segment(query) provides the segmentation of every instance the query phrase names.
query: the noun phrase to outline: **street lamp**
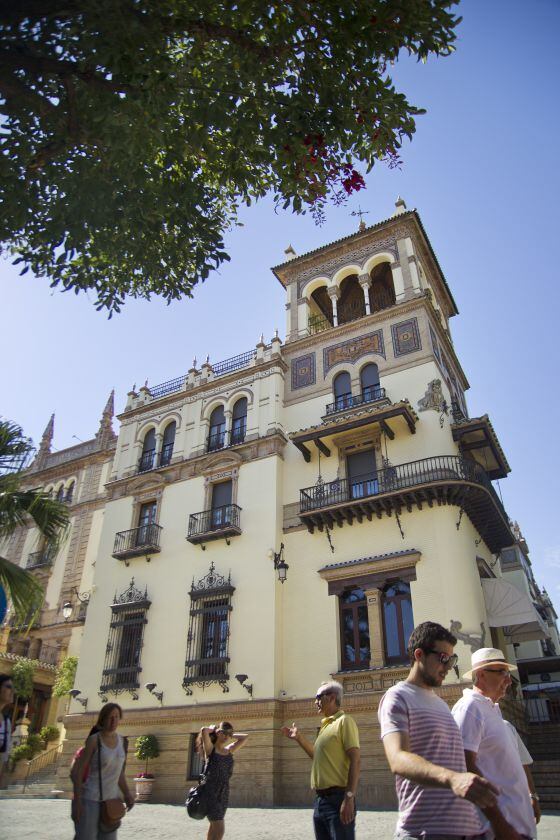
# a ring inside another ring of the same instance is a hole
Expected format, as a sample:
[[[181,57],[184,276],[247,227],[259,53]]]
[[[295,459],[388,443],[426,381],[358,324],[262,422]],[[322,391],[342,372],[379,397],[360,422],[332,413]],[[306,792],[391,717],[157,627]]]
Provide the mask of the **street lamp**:
[[[65,621],[67,621],[71,618],[73,611],[73,607],[70,601],[66,601],[62,607],[62,613]]]
[[[283,556],[284,550],[284,545],[282,542],[278,554],[272,548],[269,553],[270,559],[273,559],[274,564],[274,568],[278,573],[278,579],[283,584],[287,578],[287,571],[289,567],[285,561]]]

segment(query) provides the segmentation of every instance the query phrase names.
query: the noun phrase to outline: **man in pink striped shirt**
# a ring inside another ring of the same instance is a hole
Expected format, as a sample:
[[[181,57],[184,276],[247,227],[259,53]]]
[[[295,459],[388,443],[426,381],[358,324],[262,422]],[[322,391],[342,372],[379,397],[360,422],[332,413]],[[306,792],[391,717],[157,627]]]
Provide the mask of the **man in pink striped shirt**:
[[[447,705],[432,689],[441,686],[450,668],[456,664],[457,658],[453,651],[457,639],[440,624],[425,621],[413,630],[408,643],[408,652],[412,666],[407,679],[390,688],[381,700],[378,713],[385,752],[391,769],[396,778],[399,813],[395,838],[399,840],[467,840],[484,836],[484,826],[476,806],[485,809],[495,806],[497,790],[488,780],[474,773],[467,772],[461,735]]]

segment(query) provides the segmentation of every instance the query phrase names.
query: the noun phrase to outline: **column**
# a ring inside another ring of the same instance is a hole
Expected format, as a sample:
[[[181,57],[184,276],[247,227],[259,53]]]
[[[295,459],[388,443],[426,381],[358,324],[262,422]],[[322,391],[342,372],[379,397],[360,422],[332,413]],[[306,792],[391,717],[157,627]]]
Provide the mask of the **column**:
[[[337,301],[340,295],[340,291],[338,287],[330,287],[327,289],[329,297],[330,297],[332,306],[333,322],[334,327],[338,326]]]
[[[371,314],[370,302],[369,297],[369,289],[372,283],[371,278],[368,274],[361,274],[358,278],[359,283],[362,288],[364,296],[365,306],[365,310],[367,316]]]
[[[155,437],[155,448],[153,464],[153,468],[157,468],[159,465],[160,458],[162,450],[163,440],[163,434],[160,432],[156,432]]]
[[[408,299],[414,295],[414,291],[413,286],[409,263],[409,257],[405,239],[398,239],[397,244],[398,252],[404,287],[404,300]]]
[[[370,648],[371,656],[370,663],[371,667],[380,667],[385,665],[384,648],[382,629],[382,594],[381,590],[374,588],[365,590],[367,604],[370,639]]]

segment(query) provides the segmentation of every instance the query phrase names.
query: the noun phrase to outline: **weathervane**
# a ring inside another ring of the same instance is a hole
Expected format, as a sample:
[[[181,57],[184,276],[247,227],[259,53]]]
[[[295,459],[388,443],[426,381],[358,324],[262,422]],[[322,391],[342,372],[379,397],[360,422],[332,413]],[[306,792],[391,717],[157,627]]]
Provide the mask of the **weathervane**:
[[[353,216],[360,216],[359,230],[360,232],[364,230],[366,226],[364,221],[362,217],[365,215],[369,214],[369,211],[362,211],[360,205],[357,211],[352,211],[350,215]]]

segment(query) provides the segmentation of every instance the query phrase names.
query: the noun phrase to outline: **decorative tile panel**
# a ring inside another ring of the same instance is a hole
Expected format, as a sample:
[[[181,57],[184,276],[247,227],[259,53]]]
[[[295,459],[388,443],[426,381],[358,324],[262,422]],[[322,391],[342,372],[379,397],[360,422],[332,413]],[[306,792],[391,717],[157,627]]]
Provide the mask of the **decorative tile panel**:
[[[395,357],[414,352],[421,349],[421,342],[417,319],[413,318],[391,326],[393,345],[393,352]]]
[[[372,353],[380,355],[385,359],[385,351],[382,330],[377,330],[368,334],[355,338],[324,348],[323,353],[323,372],[324,378],[333,366],[341,362],[354,362],[365,354]]]
[[[312,385],[316,383],[316,374],[315,353],[310,353],[292,360],[291,363],[291,386],[293,390]]]

